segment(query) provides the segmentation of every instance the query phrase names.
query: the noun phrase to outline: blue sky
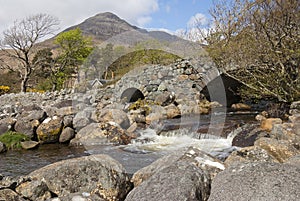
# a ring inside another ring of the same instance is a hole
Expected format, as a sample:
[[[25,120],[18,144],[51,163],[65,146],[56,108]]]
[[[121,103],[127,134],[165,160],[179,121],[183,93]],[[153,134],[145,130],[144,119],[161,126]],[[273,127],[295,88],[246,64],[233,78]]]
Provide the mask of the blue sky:
[[[28,16],[40,13],[46,13],[57,17],[60,21],[60,31],[70,26],[75,25],[90,17],[102,12],[112,12],[134,25],[144,28],[166,29],[174,32],[179,29],[186,29],[191,18],[196,15],[200,16],[204,15],[208,17],[208,10],[212,3],[212,0],[26,0],[26,4],[23,0],[0,0],[0,33],[12,25],[15,20],[19,19],[23,19]]]
[[[152,19],[149,23],[144,26],[150,28],[163,28],[168,29],[172,31],[175,31],[179,29],[183,29],[188,28],[188,23],[190,19],[198,13],[203,13],[208,19],[209,15],[209,9],[212,4],[212,0],[160,0],[159,3],[159,10],[151,15]]]

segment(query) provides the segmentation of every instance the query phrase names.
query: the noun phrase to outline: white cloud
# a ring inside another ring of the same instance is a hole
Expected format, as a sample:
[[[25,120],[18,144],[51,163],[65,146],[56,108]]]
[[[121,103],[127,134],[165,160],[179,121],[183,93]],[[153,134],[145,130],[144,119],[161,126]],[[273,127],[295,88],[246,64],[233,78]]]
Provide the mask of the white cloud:
[[[30,15],[33,15],[39,13],[46,13],[57,17],[61,22],[60,26],[62,29],[77,24],[90,17],[102,12],[112,12],[134,25],[143,26],[151,21],[151,14],[159,10],[158,0],[25,0],[0,0],[1,7],[0,8],[0,33],[2,33],[4,29],[6,29],[17,19],[22,19]]]
[[[196,41],[194,42],[199,41],[203,42],[204,37],[208,34],[208,30],[212,28],[210,24],[209,26],[209,21],[207,17],[203,14],[202,13],[198,13],[191,17],[187,23],[187,29],[179,29],[175,31],[175,34],[178,36],[187,40]]]
[[[190,19],[187,23],[188,28],[193,28],[195,27],[207,25],[208,21],[207,17],[203,14],[202,13],[198,13],[196,14],[190,18]]]

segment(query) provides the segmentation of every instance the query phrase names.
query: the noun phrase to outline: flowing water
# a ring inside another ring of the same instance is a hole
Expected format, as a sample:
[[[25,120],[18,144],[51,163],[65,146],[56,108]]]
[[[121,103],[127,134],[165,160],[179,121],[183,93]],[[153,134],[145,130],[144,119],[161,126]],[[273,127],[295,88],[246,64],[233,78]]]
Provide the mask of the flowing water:
[[[66,145],[55,144],[41,145],[38,149],[32,150],[9,151],[0,155],[0,174],[7,176],[16,176],[28,174],[32,171],[44,166],[62,160],[92,154],[108,154],[123,164],[128,173],[132,174],[139,169],[148,165],[162,156],[180,149],[194,146],[219,158],[225,158],[235,147],[231,146],[233,136],[227,134],[236,127],[245,123],[254,122],[254,114],[227,114],[224,123],[222,115],[213,118],[209,115],[193,116],[178,119],[168,120],[151,125],[148,129],[139,131],[139,136],[132,144],[120,146],[108,145],[97,145],[80,148],[70,147]]]

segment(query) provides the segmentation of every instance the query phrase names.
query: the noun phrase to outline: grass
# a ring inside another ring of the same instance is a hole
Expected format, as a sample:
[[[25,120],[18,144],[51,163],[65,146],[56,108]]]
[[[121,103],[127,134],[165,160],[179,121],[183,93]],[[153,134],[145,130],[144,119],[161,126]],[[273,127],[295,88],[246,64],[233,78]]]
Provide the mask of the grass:
[[[9,131],[1,135],[0,136],[0,142],[1,142],[6,145],[7,149],[12,150],[16,149],[20,149],[21,147],[21,142],[24,141],[30,140],[31,139],[27,136],[23,134],[11,131]]]

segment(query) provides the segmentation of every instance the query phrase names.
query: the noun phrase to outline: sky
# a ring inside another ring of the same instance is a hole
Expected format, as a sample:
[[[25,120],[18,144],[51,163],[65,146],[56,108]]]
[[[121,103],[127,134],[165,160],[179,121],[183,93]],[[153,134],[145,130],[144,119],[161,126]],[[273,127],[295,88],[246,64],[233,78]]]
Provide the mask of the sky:
[[[106,12],[112,12],[133,25],[151,30],[164,30],[173,33],[179,30],[191,28],[195,20],[200,18],[204,25],[209,17],[209,13],[208,11],[212,4],[212,0],[0,0],[0,34],[12,25],[14,21],[26,18],[28,16],[40,13],[46,13],[58,18],[60,22],[59,31],[61,31],[68,27],[81,23],[82,21],[99,13]]]

